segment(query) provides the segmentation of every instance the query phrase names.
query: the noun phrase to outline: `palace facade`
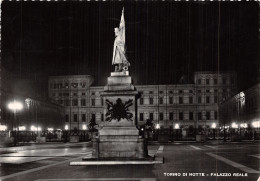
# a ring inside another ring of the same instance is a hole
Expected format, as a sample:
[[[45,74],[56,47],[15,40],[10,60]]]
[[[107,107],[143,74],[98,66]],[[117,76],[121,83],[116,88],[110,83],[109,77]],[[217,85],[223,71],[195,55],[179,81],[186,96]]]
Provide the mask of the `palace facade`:
[[[194,84],[160,85],[134,85],[140,94],[137,107],[137,114],[138,125],[144,125],[147,119],[153,120],[153,123],[165,128],[174,127],[178,124],[179,128],[187,128],[191,127],[196,128],[209,128],[214,122],[217,126],[219,123],[219,103],[236,94],[237,88],[237,78],[235,72],[195,72],[194,77]],[[64,106],[65,110],[64,126],[70,129],[86,129],[87,124],[91,119],[95,119],[98,125],[102,125],[102,121],[104,121],[104,116],[103,112],[104,104],[103,100],[100,94],[104,90],[104,86],[91,86],[94,80],[93,76],[85,75],[68,75],[64,76],[53,76],[49,77],[49,97],[52,101]]]

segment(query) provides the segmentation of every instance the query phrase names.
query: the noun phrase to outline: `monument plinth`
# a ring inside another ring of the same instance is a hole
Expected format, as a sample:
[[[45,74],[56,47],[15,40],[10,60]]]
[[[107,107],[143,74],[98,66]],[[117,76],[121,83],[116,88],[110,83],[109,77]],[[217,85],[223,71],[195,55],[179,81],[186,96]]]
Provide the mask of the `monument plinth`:
[[[135,88],[132,84],[132,79],[129,75],[129,71],[124,71],[122,72],[112,72],[110,77],[108,77],[107,84],[104,88],[104,92],[101,94],[104,101],[105,102],[104,109],[105,120],[103,124],[103,128],[99,130],[99,137],[94,140],[95,142],[93,145],[94,150],[92,156],[95,158],[129,158],[133,159],[138,158],[147,158],[147,147],[143,138],[139,137],[139,131],[136,127],[137,117],[137,111],[136,102],[138,93]]]

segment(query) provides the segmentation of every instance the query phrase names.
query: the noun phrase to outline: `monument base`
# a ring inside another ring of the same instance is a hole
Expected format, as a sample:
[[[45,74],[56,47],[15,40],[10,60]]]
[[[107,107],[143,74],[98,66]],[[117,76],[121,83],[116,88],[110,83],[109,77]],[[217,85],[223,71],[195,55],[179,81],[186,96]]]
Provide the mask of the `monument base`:
[[[145,139],[139,137],[139,131],[133,126],[120,127],[118,126],[106,126],[102,128],[104,129],[99,130],[99,138],[92,139],[93,143],[93,149],[92,158],[126,158],[130,159],[141,158],[147,158],[148,154],[147,147]]]

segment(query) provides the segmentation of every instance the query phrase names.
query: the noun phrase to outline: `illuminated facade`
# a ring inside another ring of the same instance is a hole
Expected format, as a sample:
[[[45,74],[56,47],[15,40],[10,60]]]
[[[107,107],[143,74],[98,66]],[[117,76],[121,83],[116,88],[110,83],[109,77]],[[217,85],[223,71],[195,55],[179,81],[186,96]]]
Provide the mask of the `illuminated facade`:
[[[232,127],[232,123],[234,128],[235,127],[260,127],[260,82],[258,82],[258,83],[251,87],[246,90],[239,93],[229,99],[225,101],[220,104],[220,125],[223,126],[227,126]]]
[[[233,72],[223,72],[219,73],[215,72],[195,72],[194,77],[194,84],[159,85],[134,85],[140,94],[140,98],[138,100],[138,125],[146,124],[145,123],[147,119],[151,119],[155,123],[160,124],[160,127],[174,127],[177,123],[182,128],[186,128],[191,127],[196,128],[200,127],[205,128],[209,127],[214,123],[218,124],[218,103],[221,101],[230,97],[236,93],[236,74]],[[104,119],[103,111],[104,103],[100,94],[104,90],[104,86],[98,86],[94,87],[90,85],[93,81],[93,77],[85,75],[79,75],[75,76],[61,76],[49,77],[49,97],[54,101],[64,106],[65,106],[65,124],[72,129],[82,129],[91,119],[95,119],[99,125]],[[83,88],[82,85],[85,81],[87,86]]]

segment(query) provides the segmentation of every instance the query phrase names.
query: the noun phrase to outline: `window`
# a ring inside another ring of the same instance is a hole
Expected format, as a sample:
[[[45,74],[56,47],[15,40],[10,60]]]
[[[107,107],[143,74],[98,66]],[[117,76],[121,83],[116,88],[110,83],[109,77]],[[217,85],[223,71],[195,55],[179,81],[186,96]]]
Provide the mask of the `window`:
[[[169,91],[169,94],[173,94],[173,91]]]
[[[86,86],[86,82],[82,82],[81,84],[82,88],[85,88]]]
[[[74,122],[77,122],[78,121],[77,116],[77,114],[74,114],[73,118]]]
[[[198,99],[198,104],[201,104],[202,100],[201,101],[201,96],[199,96]]]
[[[78,99],[73,99],[72,102],[73,107],[74,106],[78,106]]]
[[[206,79],[206,83],[208,86],[209,82],[209,79]]]
[[[214,111],[214,119],[217,120],[218,118],[218,112],[216,111]]]
[[[169,104],[173,104],[173,97],[169,97]]]
[[[151,96],[149,99],[149,104],[153,104],[153,98]]]
[[[169,119],[172,120],[173,120],[173,112],[170,112],[169,115]]]
[[[201,92],[200,88],[199,90],[197,90],[198,93],[202,93]]]
[[[77,96],[77,93],[73,93],[73,96]]]
[[[163,104],[163,98],[161,96],[159,99],[159,104]]]
[[[200,112],[198,112],[198,120],[202,120],[202,113]]]
[[[163,113],[159,113],[159,120],[163,120],[164,118]]]
[[[82,122],[86,122],[86,114],[82,114]]]
[[[216,96],[214,96],[214,103],[218,103],[218,97]]]
[[[92,98],[91,101],[91,105],[94,106],[95,106],[95,99]]]
[[[218,90],[216,89],[214,89],[214,93],[218,93]]]
[[[216,86],[217,82],[217,79],[214,79],[214,83]]]
[[[69,122],[69,115],[67,113],[65,116],[65,122]]]
[[[85,99],[81,99],[81,106],[86,106],[86,100]]]
[[[94,122],[96,120],[96,116],[93,112],[93,114],[91,114],[91,118]]]
[[[210,112],[206,112],[206,120],[210,120]]]
[[[183,97],[179,97],[179,104],[183,104]]]
[[[101,106],[105,105],[104,104],[103,98],[101,98]]]
[[[183,92],[183,90],[179,90],[179,93],[182,94]]]
[[[74,86],[72,87],[76,88],[78,87],[78,83],[72,83],[71,86]]]
[[[149,91],[149,94],[153,94],[153,91]]]
[[[210,103],[210,97],[208,96],[206,96],[206,103]]]
[[[69,93],[63,93],[63,96],[68,97],[69,97]]]
[[[140,113],[140,121],[144,121],[144,117],[143,113]]]
[[[63,105],[63,102],[65,101],[61,100],[59,102],[60,105]]]
[[[85,96],[85,92],[82,92],[82,96]]]
[[[101,117],[101,121],[104,121],[104,114],[102,112]]]
[[[91,95],[95,95],[95,92],[91,92]]]
[[[189,120],[193,120],[193,112],[189,112]]]
[[[226,89],[223,89],[223,93],[226,93]]]
[[[206,89],[206,93],[209,93],[211,91],[208,89]]]
[[[198,79],[198,84],[201,84],[201,79]]]
[[[192,104],[193,104],[193,97],[191,95],[189,98],[189,103]]]
[[[62,94],[62,93],[58,93],[58,94],[61,98]]]
[[[179,112],[179,120],[183,120],[183,112]]]
[[[189,93],[193,93],[193,90],[189,90]]]
[[[67,98],[65,101],[65,106],[70,106],[69,100]]]
[[[52,95],[54,98],[56,94],[54,93]]]
[[[65,88],[68,89],[69,88],[69,84],[67,83],[65,83]]]
[[[153,113],[149,113],[149,119],[152,120],[153,120]]]
[[[141,96],[140,101],[140,105],[143,105],[143,98]]]
[[[160,94],[163,94],[163,91],[159,91]]]
[[[226,80],[227,79],[223,78],[223,84],[226,84]]]

